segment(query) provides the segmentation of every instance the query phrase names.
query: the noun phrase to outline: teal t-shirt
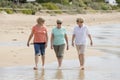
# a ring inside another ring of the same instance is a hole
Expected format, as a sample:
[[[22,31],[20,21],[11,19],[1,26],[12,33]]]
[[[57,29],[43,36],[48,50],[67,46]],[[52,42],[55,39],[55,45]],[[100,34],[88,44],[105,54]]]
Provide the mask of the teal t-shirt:
[[[53,45],[58,45],[65,44],[65,39],[66,29],[62,27],[59,29],[56,27],[52,29],[52,33],[54,36]]]

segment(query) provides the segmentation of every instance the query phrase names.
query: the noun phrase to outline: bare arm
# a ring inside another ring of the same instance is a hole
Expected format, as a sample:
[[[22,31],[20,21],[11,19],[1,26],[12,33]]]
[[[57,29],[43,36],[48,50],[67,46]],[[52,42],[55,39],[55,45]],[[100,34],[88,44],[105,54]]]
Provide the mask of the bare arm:
[[[74,43],[75,35],[74,33],[72,36],[72,45],[74,48]]]
[[[46,42],[45,47],[47,47],[48,41],[48,33],[46,33]]]
[[[69,50],[68,39],[67,34],[65,34],[65,41],[66,39],[67,48],[65,49]]]
[[[51,44],[51,49],[53,49],[53,42],[54,36],[55,35],[51,34],[51,42],[50,40]]]
[[[90,34],[88,34],[88,36],[90,40],[90,45],[92,46],[93,45],[92,38]]]
[[[29,43],[33,36],[33,32],[32,31],[29,37],[27,43],[28,48],[29,47]]]

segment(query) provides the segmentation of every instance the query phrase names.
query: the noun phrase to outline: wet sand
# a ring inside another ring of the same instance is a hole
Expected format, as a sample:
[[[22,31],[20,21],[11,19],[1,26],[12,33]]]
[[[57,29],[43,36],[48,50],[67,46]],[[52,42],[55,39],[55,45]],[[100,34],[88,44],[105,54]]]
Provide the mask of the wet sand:
[[[26,66],[10,67],[0,68],[0,74],[1,72],[0,79],[1,80],[119,80],[120,78],[119,73],[120,75],[120,58],[119,58],[116,56],[111,54],[107,54],[107,55],[99,57],[92,57],[86,58],[86,63],[85,70],[80,70],[78,66],[79,65],[79,61],[75,59],[76,60],[64,60],[63,64],[62,69],[57,69],[57,62],[53,62],[46,65],[45,69],[43,69],[40,67],[39,66],[39,70],[32,70],[32,66]]]
[[[0,14],[0,62],[0,80],[118,80],[120,79],[119,75],[120,65],[120,59],[118,56],[102,52],[98,50],[95,50],[95,45],[92,47],[88,46],[86,53],[86,67],[84,71],[79,70],[79,64],[77,55],[76,50],[75,48],[71,47],[71,42],[69,42],[70,46],[70,50],[69,51],[65,51],[63,66],[61,70],[57,70],[57,64],[55,55],[53,50],[50,49],[50,44],[46,50],[46,67],[43,71],[41,68],[41,64],[40,66],[41,60],[40,60],[39,64],[39,70],[35,71],[32,69],[34,65],[34,55],[33,44],[29,47],[26,46],[26,43],[31,30],[31,27],[37,22],[35,22],[37,17],[39,17],[40,16],[26,15],[17,14],[9,15],[2,15]],[[120,13],[107,13],[103,14],[97,13],[99,14],[88,14],[68,15],[58,15],[52,16],[48,15],[46,16],[44,15],[40,15],[46,19],[46,24],[48,28],[49,34],[50,37],[51,30],[54,25],[57,18],[62,18],[64,21],[63,25],[67,27],[65,28],[70,32],[73,27],[71,27],[77,23],[75,21],[77,17],[81,17],[81,16],[85,19],[85,23],[89,26],[97,25],[113,23],[119,23],[120,21]],[[71,41],[71,34],[72,33],[68,33],[69,41]]]

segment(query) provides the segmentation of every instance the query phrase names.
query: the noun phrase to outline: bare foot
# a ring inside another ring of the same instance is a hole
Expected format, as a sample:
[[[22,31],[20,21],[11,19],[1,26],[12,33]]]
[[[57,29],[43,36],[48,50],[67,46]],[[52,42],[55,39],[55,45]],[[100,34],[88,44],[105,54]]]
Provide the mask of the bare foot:
[[[46,68],[44,67],[46,66],[42,66],[42,69]]]
[[[35,70],[38,70],[38,68],[36,67],[32,68]]]
[[[83,70],[84,70],[84,66],[81,66],[80,69]]]
[[[58,69],[61,69],[61,67],[58,67]]]

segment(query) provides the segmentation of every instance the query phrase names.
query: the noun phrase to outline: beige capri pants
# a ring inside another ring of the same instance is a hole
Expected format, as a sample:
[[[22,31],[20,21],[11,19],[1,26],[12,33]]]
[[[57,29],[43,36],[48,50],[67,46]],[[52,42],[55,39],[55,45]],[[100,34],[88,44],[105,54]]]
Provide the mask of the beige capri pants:
[[[76,45],[76,47],[78,54],[84,54],[85,53],[86,45]]]

